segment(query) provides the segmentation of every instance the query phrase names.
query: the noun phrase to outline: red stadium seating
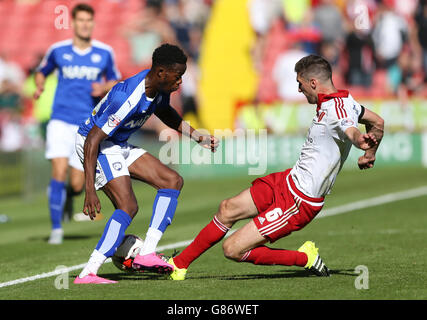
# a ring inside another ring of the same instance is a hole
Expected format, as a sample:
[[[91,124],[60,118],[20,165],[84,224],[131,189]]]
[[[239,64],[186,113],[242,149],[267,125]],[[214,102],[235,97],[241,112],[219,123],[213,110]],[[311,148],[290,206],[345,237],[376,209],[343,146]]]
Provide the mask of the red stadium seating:
[[[7,55],[10,59],[20,64],[24,70],[30,68],[39,54],[44,53],[52,43],[72,37],[72,29],[59,29],[55,26],[55,22],[60,22],[58,18],[64,5],[64,1],[51,0],[34,3],[16,2],[12,0],[1,0],[0,5],[0,52]],[[126,40],[119,34],[120,25],[141,8],[141,0],[127,0],[122,2],[99,0],[88,1],[94,8],[96,12],[95,19],[96,25],[93,37],[113,47],[119,68],[124,77],[131,75],[140,69],[132,64],[129,55],[129,48]],[[79,1],[66,2],[69,8]]]

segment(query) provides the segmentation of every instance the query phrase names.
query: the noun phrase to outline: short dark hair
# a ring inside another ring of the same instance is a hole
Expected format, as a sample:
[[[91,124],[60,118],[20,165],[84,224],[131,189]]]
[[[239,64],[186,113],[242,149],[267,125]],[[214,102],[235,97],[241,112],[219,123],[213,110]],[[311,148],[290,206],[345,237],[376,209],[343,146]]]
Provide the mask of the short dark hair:
[[[72,10],[72,18],[75,19],[78,12],[83,11],[90,13],[93,17],[95,13],[93,7],[88,4],[84,3],[80,3],[76,5],[75,5]]]
[[[179,64],[186,64],[187,61],[187,57],[181,48],[177,46],[166,43],[155,49],[152,56],[152,67],[159,66],[170,66],[176,63]]]
[[[320,56],[316,55],[308,55],[299,60],[296,64],[294,69],[297,74],[306,79],[312,76],[318,77],[319,79],[324,81],[328,80],[332,80],[332,70],[331,66],[328,61],[324,58]]]

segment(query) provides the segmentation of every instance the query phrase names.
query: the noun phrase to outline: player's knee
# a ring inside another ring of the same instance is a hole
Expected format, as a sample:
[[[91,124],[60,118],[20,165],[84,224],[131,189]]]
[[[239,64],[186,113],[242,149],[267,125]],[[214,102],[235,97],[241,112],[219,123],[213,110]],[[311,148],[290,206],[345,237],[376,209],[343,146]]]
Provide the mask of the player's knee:
[[[139,207],[137,203],[133,201],[130,201],[130,202],[123,206],[122,206],[121,210],[125,211],[130,216],[133,218],[135,217],[139,209]]]
[[[67,191],[67,193],[71,194],[72,196],[76,196],[81,194],[83,190],[84,185],[79,183],[75,183],[71,182],[70,184],[70,188]]]
[[[174,171],[172,172],[174,173],[170,173],[165,177],[164,178],[162,184],[160,187],[160,188],[165,189],[170,189],[181,190],[183,186],[184,182],[184,180],[179,174]]]
[[[235,222],[233,218],[234,212],[233,208],[234,208],[233,204],[231,199],[227,199],[222,201],[221,202],[219,206],[218,217],[218,218],[222,223],[228,226],[234,223]]]
[[[230,242],[230,239],[228,239],[223,242],[223,250],[224,256],[228,259],[238,262],[239,262],[242,256],[240,253],[240,249],[239,251],[231,240]]]

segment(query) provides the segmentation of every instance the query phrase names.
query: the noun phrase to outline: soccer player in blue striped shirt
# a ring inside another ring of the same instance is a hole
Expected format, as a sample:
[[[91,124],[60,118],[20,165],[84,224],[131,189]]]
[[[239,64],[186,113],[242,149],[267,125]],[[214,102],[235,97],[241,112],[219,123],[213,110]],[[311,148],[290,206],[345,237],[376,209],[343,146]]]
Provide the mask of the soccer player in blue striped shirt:
[[[152,69],[144,70],[132,77],[115,85],[94,109],[91,116],[79,128],[76,143],[77,152],[84,166],[86,182],[85,187],[86,194],[83,212],[94,219],[101,208],[96,191],[101,188],[113,203],[115,210],[106,225],[102,235],[86,266],[73,283],[114,283],[114,281],[97,276],[98,270],[108,257],[112,256],[124,238],[126,229],[138,211],[138,205],[131,184],[131,177],[147,183],[157,189],[150,224],[141,250],[133,262],[134,268],[164,273],[172,272],[173,266],[162,260],[155,252],[156,247],[164,232],[173,219],[184,180],[177,172],[166,166],[156,158],[144,150],[128,143],[128,138],[141,127],[153,113],[169,127],[189,136],[202,146],[215,151],[219,141],[215,137],[202,134],[187,124],[170,105],[170,94],[178,89],[185,71],[187,58],[179,47],[165,43],[154,51],[152,61]]]
[[[46,158],[51,161],[52,169],[52,175],[48,190],[48,197],[52,229],[48,243],[53,244],[60,244],[63,240],[63,232],[61,221],[66,198],[72,205],[72,196],[81,192],[84,185],[84,177],[83,168],[75,152],[75,139],[79,124],[85,120],[97,103],[117,81],[121,76],[115,64],[113,50],[107,45],[91,38],[94,25],[94,11],[92,7],[86,4],[77,4],[72,11],[72,26],[74,34],[72,39],[57,42],[50,47],[40,65],[35,76],[36,91],[33,97],[38,98],[44,89],[45,78],[56,69],[58,76],[58,83],[54,99],[51,118],[47,126],[46,147]],[[67,175],[70,167],[70,184],[66,188]]]

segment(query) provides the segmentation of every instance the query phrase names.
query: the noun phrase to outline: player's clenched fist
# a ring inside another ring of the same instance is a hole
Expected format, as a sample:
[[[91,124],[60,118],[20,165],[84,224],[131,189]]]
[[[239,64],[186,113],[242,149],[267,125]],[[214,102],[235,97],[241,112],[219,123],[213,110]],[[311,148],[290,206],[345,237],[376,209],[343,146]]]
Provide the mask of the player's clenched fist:
[[[376,159],[375,155],[367,155],[366,152],[363,156],[359,157],[358,162],[359,169],[363,170],[366,169],[372,168]]]

